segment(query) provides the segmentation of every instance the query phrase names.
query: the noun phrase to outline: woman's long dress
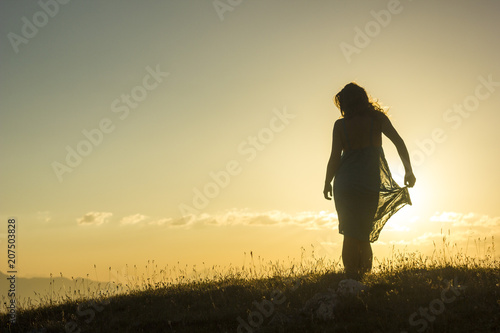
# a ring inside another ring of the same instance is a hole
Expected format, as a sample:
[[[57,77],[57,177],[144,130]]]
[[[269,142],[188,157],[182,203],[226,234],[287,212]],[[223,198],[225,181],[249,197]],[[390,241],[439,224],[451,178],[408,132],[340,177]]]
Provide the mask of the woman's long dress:
[[[343,152],[340,165],[336,173],[334,181],[334,199],[339,221],[339,233],[364,241],[373,242],[377,240],[382,229],[389,218],[401,208],[407,204],[412,205],[407,187],[401,188],[392,178],[383,150],[381,146],[373,146],[372,138],[373,120],[370,131],[370,146],[358,149],[350,149],[349,139],[345,124],[345,119],[343,119],[343,126],[346,138],[348,149]]]

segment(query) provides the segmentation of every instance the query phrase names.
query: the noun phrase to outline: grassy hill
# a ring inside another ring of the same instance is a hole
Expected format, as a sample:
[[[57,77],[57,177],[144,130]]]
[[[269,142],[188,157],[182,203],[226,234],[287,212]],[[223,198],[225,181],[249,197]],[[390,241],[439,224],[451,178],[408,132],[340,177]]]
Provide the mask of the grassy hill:
[[[66,295],[67,300],[59,304],[47,304],[17,311],[17,324],[10,325],[8,315],[2,315],[0,321],[3,332],[237,332],[500,332],[500,264],[491,257],[483,260],[475,260],[457,255],[453,258],[430,258],[411,253],[396,255],[390,260],[375,264],[374,272],[366,276],[358,283],[346,280],[337,263],[327,262],[321,258],[286,266],[278,263],[229,270],[179,283],[149,280],[141,286],[121,295],[115,295],[109,290],[76,300]]]

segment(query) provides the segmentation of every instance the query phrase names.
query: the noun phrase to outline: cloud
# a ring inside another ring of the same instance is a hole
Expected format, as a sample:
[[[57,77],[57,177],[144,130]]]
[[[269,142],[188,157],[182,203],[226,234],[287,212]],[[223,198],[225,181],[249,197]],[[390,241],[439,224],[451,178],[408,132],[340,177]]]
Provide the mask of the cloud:
[[[417,246],[446,243],[463,245],[469,241],[481,238],[492,237],[492,240],[499,236],[500,228],[500,217],[491,217],[487,215],[479,214],[470,212],[470,213],[451,212],[435,212],[432,216],[428,218],[428,225],[427,232],[409,239],[399,240],[392,240],[388,242],[391,245],[412,245]],[[393,230],[393,228],[389,228],[385,231]]]
[[[460,218],[463,214],[462,213],[450,212],[434,212],[436,213],[432,216],[431,216],[429,220],[433,222],[438,222],[451,223],[455,222],[460,219]]]
[[[440,240],[444,237],[441,233],[433,232],[427,232],[423,234],[408,241],[406,240],[401,240],[395,241],[393,240],[389,241],[389,244],[394,245],[418,245],[429,244],[433,241],[436,240]]]
[[[174,220],[171,218],[163,218],[161,219],[152,221],[147,224],[151,225],[155,225],[160,226],[171,223]]]
[[[173,221],[168,224],[171,226],[193,227],[205,225],[216,226],[244,225],[249,226],[302,226],[308,229],[336,229],[338,222],[338,218],[336,213],[320,212],[302,212],[289,214],[276,210],[265,212],[254,212],[247,209],[234,209],[211,215],[212,214],[189,215]]]
[[[464,227],[468,228],[473,227],[478,227],[489,228],[500,227],[500,217],[490,217],[487,215],[482,215],[474,213],[466,213],[468,214],[453,212],[436,212],[430,219],[431,222],[451,223],[451,226],[456,227]]]
[[[148,218],[147,216],[140,214],[136,214],[128,216],[127,216],[121,219],[120,224],[125,225],[134,225],[139,223],[142,222]]]
[[[338,218],[336,213],[331,213],[323,211],[317,212],[313,212],[285,213],[281,211],[275,210],[264,212],[257,212],[246,209],[233,209],[214,214],[209,214],[205,213],[197,215],[190,215],[180,218],[157,218],[147,222],[148,225],[155,226],[161,226],[173,228],[193,228],[205,226],[211,226],[215,227],[240,225],[247,226],[301,226],[307,229],[314,230],[324,229],[333,230],[338,228]],[[99,225],[105,223],[112,213],[96,212],[90,212],[77,220],[79,225]],[[120,225],[136,225],[147,221],[149,217],[140,213],[124,217],[120,221]]]
[[[108,212],[88,212],[82,217],[77,219],[78,226],[79,225],[100,225],[107,222],[108,218],[112,217],[112,213]]]

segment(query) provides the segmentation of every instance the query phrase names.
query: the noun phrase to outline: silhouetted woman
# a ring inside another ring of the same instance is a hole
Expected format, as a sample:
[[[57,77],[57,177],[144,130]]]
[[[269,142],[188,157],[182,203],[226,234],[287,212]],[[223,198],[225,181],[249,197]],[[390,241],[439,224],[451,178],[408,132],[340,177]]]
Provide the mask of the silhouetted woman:
[[[393,214],[405,205],[411,203],[407,187],[400,188],[392,178],[382,148],[382,133],[390,139],[396,147],[405,169],[404,184],[411,188],[416,180],[413,173],[406,145],[393,126],[383,110],[375,101],[371,101],[363,88],[354,83],[348,83],[335,97],[335,103],[343,117],[334,123],[332,149],[327,168],[324,192],[325,199],[331,200],[333,194],[339,221],[339,233],[344,235],[342,258],[346,274],[351,278],[359,279],[363,274],[370,271],[372,266],[372,252],[370,242],[376,241],[384,225]],[[335,177],[334,183],[332,192],[332,181]]]

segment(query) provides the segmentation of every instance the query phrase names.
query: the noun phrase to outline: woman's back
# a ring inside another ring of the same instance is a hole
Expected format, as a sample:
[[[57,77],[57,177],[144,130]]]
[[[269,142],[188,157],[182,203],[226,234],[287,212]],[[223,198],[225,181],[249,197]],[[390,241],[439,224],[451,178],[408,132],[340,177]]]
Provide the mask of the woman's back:
[[[345,124],[342,124],[343,134],[341,138],[343,150],[347,151],[359,149],[371,146],[375,146],[378,147],[382,145],[381,128],[381,123],[383,114],[378,115],[371,113],[373,114],[357,115],[352,117],[340,119]]]

